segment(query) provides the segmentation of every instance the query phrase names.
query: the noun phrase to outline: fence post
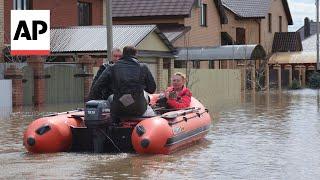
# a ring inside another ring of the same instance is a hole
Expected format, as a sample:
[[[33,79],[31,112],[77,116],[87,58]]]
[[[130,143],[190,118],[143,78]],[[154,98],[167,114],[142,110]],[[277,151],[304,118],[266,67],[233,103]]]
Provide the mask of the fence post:
[[[277,71],[278,77],[277,76],[278,82],[278,90],[281,90],[282,88],[282,83],[281,70],[281,66],[277,64],[275,66],[274,64],[274,69],[278,70]]]
[[[90,92],[91,84],[92,86],[93,76],[93,67],[95,63],[92,58],[88,55],[84,55],[83,57],[79,59],[79,63],[83,64],[85,74],[84,81],[84,101],[86,101],[88,100],[88,96]]]
[[[265,77],[266,75],[265,80],[265,88],[268,92],[270,89],[270,69],[269,64],[266,64],[266,73]]]
[[[39,56],[34,56],[36,57],[32,57],[27,60],[28,64],[32,67],[34,74],[34,102],[33,102],[35,106],[41,106],[44,104],[45,100],[45,81],[44,66],[45,58],[43,58]]]
[[[23,86],[22,82],[23,74],[21,70],[16,68],[14,65],[11,65],[10,67],[6,69],[4,77],[6,78],[4,79],[11,79],[12,81],[12,102],[14,107],[21,107],[23,104]]]
[[[285,65],[285,69],[289,70],[289,87],[293,86],[292,85],[292,65]]]
[[[163,90],[162,86],[163,82],[163,58],[158,58],[157,61],[157,88],[158,86],[157,91],[159,92]]]

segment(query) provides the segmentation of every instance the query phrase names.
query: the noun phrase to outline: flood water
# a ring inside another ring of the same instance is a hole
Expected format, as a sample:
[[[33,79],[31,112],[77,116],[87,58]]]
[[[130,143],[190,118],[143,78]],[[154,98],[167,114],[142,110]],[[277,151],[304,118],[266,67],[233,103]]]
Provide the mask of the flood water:
[[[247,94],[237,99],[221,102],[213,102],[208,106],[214,118],[210,131],[205,140],[189,148],[170,155],[143,155],[120,153],[122,154],[92,154],[76,153],[32,154],[27,153],[22,144],[22,134],[29,123],[36,118],[46,113],[44,112],[34,112],[27,109],[23,112],[12,113],[10,117],[0,117],[0,179],[92,179],[96,178],[107,179],[190,179],[320,179],[320,124],[319,91],[306,89],[304,90],[263,93]],[[40,111],[65,111],[79,106],[77,105],[47,107]]]

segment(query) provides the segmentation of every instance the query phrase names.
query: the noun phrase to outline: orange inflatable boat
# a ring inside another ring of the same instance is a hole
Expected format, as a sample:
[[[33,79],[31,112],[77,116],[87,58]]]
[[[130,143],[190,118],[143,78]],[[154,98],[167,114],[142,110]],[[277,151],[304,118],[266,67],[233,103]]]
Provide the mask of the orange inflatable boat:
[[[151,154],[169,154],[186,147],[202,139],[208,133],[211,123],[211,118],[208,112],[202,104],[194,98],[192,98],[190,107],[185,109],[175,110],[161,109],[155,109],[157,116],[149,117],[122,118],[119,124],[113,124],[112,118],[109,111],[106,107],[106,102],[102,100],[96,101],[90,101],[86,103],[85,110],[78,110],[54,114],[36,120],[30,124],[24,134],[23,143],[27,150],[34,153],[69,152],[93,152],[97,153],[114,152],[136,152],[142,154],[146,153]],[[154,104],[159,95],[151,95],[151,104]]]

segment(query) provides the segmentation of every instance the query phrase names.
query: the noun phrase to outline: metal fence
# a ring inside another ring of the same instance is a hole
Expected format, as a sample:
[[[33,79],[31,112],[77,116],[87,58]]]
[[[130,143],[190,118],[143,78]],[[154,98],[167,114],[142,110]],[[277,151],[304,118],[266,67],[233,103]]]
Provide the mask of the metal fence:
[[[188,76],[190,76],[189,81],[189,86],[193,94],[193,96],[200,100],[204,104],[209,107],[213,104],[216,104],[220,102],[224,102],[232,100],[233,101],[240,101],[241,93],[241,74],[240,70],[236,69],[196,69],[192,69]],[[168,71],[164,69],[163,76],[163,87],[167,87],[168,81]],[[187,71],[184,69],[174,69],[174,72],[178,72],[177,71],[185,73]]]
[[[0,80],[0,107],[6,107],[10,106],[11,108],[12,104],[12,81],[10,80]]]

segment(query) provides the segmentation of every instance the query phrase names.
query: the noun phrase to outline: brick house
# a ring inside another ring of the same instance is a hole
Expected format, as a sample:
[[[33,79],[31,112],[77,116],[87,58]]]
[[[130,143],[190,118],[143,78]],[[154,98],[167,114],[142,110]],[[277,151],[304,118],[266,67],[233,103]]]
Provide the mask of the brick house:
[[[220,0],[201,0],[203,1],[187,0],[183,1],[179,0],[170,1],[160,0],[138,0],[134,1],[126,0],[113,1],[113,24],[155,24],[160,25],[160,30],[164,29],[163,33],[169,32],[173,32],[176,26],[176,35],[181,37],[179,38],[173,38],[172,44],[176,47],[182,47],[186,45],[191,47],[198,46],[215,46],[220,45],[220,40],[221,24],[225,24],[227,20]],[[190,34],[187,44],[180,34],[187,32]],[[168,30],[165,27],[173,27]],[[187,31],[187,27],[192,27]],[[182,26],[186,29],[181,29]],[[169,26],[162,26],[167,25]]]
[[[292,25],[293,23],[290,11],[287,0],[247,0],[245,3],[241,0],[222,0],[228,19],[228,23],[222,25],[222,32],[226,33],[232,38],[228,40],[228,36],[224,36],[223,41],[226,44],[232,44],[232,40],[236,44],[261,44],[267,52],[267,53],[271,53],[274,34],[277,32],[288,32],[288,25]]]
[[[193,47],[220,46],[221,42],[221,25],[227,23],[227,19],[220,0],[183,0],[185,1],[177,0],[172,1],[158,0],[139,0],[135,1],[125,0],[119,0],[117,1],[113,1],[113,24],[157,24],[158,28],[164,33],[173,45],[175,48]],[[193,65],[196,67],[203,67],[208,68],[208,61],[198,61]],[[179,61],[175,61],[175,67],[184,67],[186,62]]]
[[[57,64],[61,62],[68,64],[72,64],[84,70],[76,75],[83,78],[84,94],[84,98],[88,93],[91,85],[94,67],[99,67],[102,62],[102,58],[106,57],[106,53],[98,54],[93,50],[84,44],[91,41],[90,37],[98,35],[104,36],[107,33],[99,34],[91,30],[106,28],[97,25],[103,25],[103,2],[102,0],[89,0],[79,1],[75,0],[61,1],[50,0],[46,1],[36,0],[17,0],[7,1],[3,4],[1,0],[0,7],[4,7],[4,14],[0,20],[4,20],[4,31],[0,31],[3,34],[2,39],[6,39],[0,45],[5,48],[5,57],[10,58],[9,50],[10,36],[10,9],[49,9],[51,12],[51,25],[52,29],[51,38],[51,50],[55,60],[58,60]],[[46,58],[33,56],[25,58],[30,72],[25,72],[22,67],[17,67],[13,66],[7,67],[4,73],[4,78],[13,80],[13,103],[16,107],[27,103],[28,104],[41,105],[45,102],[51,102],[46,98],[50,96],[46,94],[51,89],[50,84],[56,84],[48,82],[58,78],[52,77],[55,73],[51,72],[49,67],[55,66],[54,63],[46,62]],[[144,34],[141,32],[147,32],[139,41],[134,44],[120,44],[123,45],[136,45],[140,52],[139,57],[150,66],[154,76],[161,86],[162,77],[163,57],[166,57],[166,62],[170,63],[173,62],[173,56],[171,52],[173,48],[171,44],[163,34],[154,26],[145,27],[135,32],[136,27],[126,27],[126,33],[137,34]],[[70,41],[61,41],[61,35],[55,37],[54,32],[59,29],[63,32],[72,29],[85,30],[89,30],[74,39],[80,40],[84,37],[90,38],[89,40],[72,44]],[[67,43],[78,47],[82,50],[69,51],[59,50],[59,52],[55,52],[54,45]],[[138,40],[134,38],[126,38],[126,36],[133,37],[128,34],[119,37],[126,40]],[[106,48],[104,46],[105,41],[101,41],[100,37],[98,45],[102,45],[104,52]],[[27,84],[30,86],[27,94],[22,94]],[[115,38],[115,46],[120,43],[119,38]],[[89,46],[97,45],[97,40]],[[72,80],[67,79],[70,83],[76,81],[76,79]],[[62,77],[64,82],[68,77]],[[28,79],[24,76],[32,76]],[[77,76],[71,74],[72,78]],[[48,81],[44,78],[50,78]],[[160,85],[158,91],[162,88]],[[48,99],[56,99],[51,97]],[[149,31],[144,29],[150,29]],[[71,96],[69,99],[73,99]],[[70,60],[73,62],[68,62]]]
[[[74,0],[63,1],[49,0],[44,1],[42,0],[0,0],[0,26],[3,21],[3,26],[0,27],[4,27],[2,31],[0,29],[0,47],[2,51],[4,44],[10,44],[10,10],[15,9],[29,9],[38,10],[45,9],[51,11],[51,27],[62,27],[82,25],[102,25],[103,21],[103,0],[84,0],[80,1]],[[3,11],[1,10],[3,7]],[[86,15],[89,14],[89,16]]]
[[[0,49],[1,51],[3,49],[4,45],[4,12],[3,14],[4,10],[4,0],[0,0]],[[1,62],[2,57],[2,53],[0,50],[0,62]]]

